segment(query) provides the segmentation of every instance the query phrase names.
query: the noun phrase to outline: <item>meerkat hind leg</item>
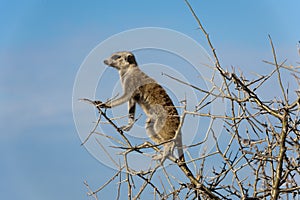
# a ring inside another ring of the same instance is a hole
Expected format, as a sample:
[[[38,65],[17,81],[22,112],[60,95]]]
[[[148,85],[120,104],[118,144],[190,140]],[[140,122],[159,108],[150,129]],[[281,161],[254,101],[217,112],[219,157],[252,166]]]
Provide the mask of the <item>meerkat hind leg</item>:
[[[154,127],[156,127],[158,120],[148,118],[146,122],[146,131],[150,138],[157,144],[163,143],[165,140],[159,136],[160,135],[156,132]],[[154,155],[153,158],[154,160],[158,160],[162,163],[171,155],[173,154],[173,150],[175,145],[174,141],[170,141],[170,142],[163,144],[163,150],[157,151],[161,154],[157,155]]]

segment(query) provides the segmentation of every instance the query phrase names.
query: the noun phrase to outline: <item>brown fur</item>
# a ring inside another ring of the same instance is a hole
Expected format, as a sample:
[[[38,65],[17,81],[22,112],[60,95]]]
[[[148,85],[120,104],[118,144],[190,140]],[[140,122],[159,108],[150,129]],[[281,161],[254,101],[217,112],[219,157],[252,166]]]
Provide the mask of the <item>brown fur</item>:
[[[145,128],[148,135],[154,142],[158,144],[174,139],[175,136],[180,123],[180,119],[177,111],[171,99],[166,92],[164,88],[138,68],[134,55],[130,52],[116,52],[111,57],[104,61],[105,64],[115,68],[119,71],[121,82],[124,92],[120,98],[105,103],[104,107],[113,107],[128,102],[129,109],[129,121],[127,126],[121,127],[126,131],[130,130],[134,122],[135,104],[138,103],[148,117]],[[164,144],[163,161],[166,156],[170,154],[173,149],[174,143],[171,142]],[[181,147],[181,141],[181,137],[177,137],[180,139],[175,145]],[[180,155],[182,155],[182,148],[181,151]]]

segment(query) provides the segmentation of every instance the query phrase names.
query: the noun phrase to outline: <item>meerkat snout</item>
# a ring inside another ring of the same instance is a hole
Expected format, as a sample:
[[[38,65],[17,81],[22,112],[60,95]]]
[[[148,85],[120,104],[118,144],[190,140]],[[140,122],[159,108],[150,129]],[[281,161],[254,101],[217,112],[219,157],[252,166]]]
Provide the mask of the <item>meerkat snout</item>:
[[[105,60],[103,61],[105,65],[110,65],[108,60]]]
[[[137,63],[134,56],[131,52],[123,51],[125,52],[117,52],[113,54],[108,58],[104,60],[104,64],[115,68],[119,70],[124,68],[128,68],[126,67],[135,65],[136,67]]]

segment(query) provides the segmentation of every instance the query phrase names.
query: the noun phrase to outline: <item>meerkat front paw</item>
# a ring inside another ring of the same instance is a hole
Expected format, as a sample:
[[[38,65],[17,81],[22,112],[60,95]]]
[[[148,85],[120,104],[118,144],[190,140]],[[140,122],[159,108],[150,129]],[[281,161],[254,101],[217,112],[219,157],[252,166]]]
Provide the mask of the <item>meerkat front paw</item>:
[[[130,124],[123,126],[120,128],[124,131],[130,131],[134,123],[130,123]]]
[[[111,107],[100,101],[94,101],[94,105],[95,103],[96,107],[105,108],[111,108]]]

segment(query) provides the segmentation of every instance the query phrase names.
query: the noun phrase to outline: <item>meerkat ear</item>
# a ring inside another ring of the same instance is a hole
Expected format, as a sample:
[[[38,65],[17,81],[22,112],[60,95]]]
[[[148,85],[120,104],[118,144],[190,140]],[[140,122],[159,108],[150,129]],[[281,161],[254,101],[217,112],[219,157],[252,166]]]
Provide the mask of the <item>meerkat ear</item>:
[[[133,64],[137,65],[135,58],[133,55],[128,55],[127,57],[127,61],[129,64]]]

